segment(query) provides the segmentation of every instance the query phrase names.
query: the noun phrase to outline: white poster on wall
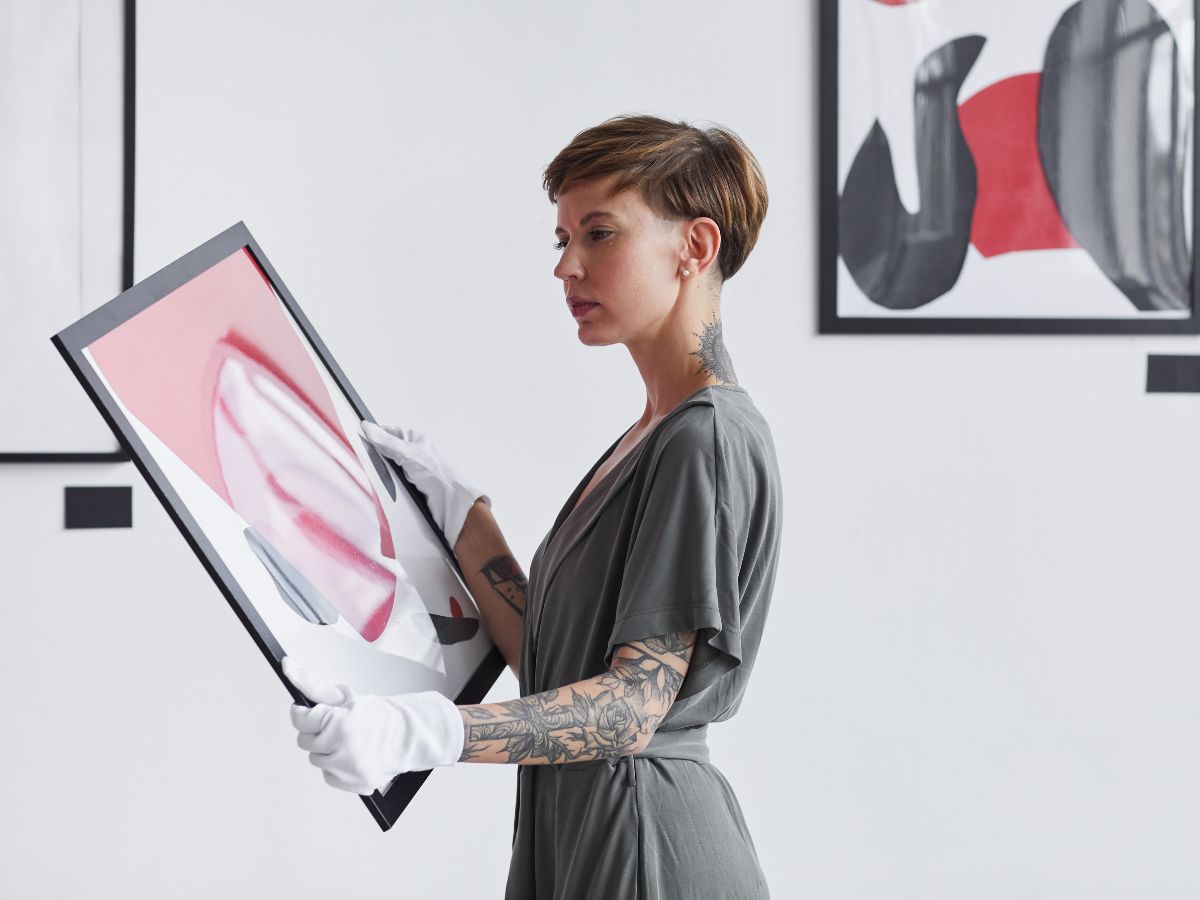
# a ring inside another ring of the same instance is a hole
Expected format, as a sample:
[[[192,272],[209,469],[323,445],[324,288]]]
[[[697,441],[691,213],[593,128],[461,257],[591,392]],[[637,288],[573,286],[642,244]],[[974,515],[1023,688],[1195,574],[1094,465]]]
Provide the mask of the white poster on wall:
[[[80,390],[50,341],[51,334],[120,293],[124,227],[124,0],[6,0],[0,6],[0,210],[0,364],[6,388],[0,395],[0,453],[110,452],[117,449],[116,439]]]

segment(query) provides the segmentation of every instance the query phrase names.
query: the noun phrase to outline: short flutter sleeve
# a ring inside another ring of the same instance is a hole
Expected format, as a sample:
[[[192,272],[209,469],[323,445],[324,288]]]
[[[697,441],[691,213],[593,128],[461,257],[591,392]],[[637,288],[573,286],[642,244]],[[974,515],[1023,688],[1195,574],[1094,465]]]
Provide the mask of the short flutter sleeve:
[[[730,706],[740,699],[740,690],[730,693],[727,675],[740,667],[747,656],[743,641],[748,618],[766,611],[756,608],[758,596],[746,596],[739,585],[749,537],[757,530],[753,520],[765,511],[757,510],[760,473],[738,470],[738,466],[750,463],[735,441],[731,460],[713,405],[697,403],[678,412],[646,450],[651,456],[639,465],[639,476],[631,485],[632,516],[623,575],[617,599],[614,623],[605,658],[610,664],[613,651],[619,644],[695,628],[698,640],[677,701],[697,695],[723,679]],[[761,635],[761,622],[749,633]]]

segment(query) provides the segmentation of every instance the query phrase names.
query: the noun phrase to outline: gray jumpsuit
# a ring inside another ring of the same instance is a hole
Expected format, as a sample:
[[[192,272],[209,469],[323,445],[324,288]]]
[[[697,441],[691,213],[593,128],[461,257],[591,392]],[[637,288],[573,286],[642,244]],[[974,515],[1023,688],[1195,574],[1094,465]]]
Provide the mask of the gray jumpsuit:
[[[769,895],[752,840],[730,784],[708,758],[707,723],[726,720],[737,711],[759,646],[777,569],[781,524],[781,486],[772,434],[744,387],[726,384],[704,387],[671,411],[573,508],[594,473],[620,443],[619,437],[578,485],[534,555],[529,572],[519,677],[522,697],[589,678],[606,671],[617,644],[695,628],[698,642],[677,698],[646,749],[636,756],[557,764],[519,766],[515,831],[505,900],[756,900]]]

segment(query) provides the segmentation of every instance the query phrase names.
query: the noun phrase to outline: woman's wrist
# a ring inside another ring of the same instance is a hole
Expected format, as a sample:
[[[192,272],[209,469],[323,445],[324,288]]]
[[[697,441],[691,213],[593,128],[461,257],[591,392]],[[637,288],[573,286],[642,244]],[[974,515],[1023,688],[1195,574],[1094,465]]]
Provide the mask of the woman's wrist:
[[[469,509],[462,528],[453,549],[455,556],[462,560],[464,554],[470,555],[472,548],[483,546],[493,541],[499,530],[494,518],[491,513],[490,505],[481,499],[476,499]]]
[[[526,577],[515,559],[487,503],[477,500],[471,508],[453,548],[465,585],[480,612],[486,630],[513,672],[518,671],[523,628],[522,622],[527,584]]]

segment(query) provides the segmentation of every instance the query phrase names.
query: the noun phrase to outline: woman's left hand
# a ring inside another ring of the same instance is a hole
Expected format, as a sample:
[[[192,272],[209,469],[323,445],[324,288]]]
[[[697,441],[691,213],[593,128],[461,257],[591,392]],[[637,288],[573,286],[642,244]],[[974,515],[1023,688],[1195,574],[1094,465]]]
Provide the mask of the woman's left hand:
[[[286,657],[281,661],[286,678],[316,705],[310,708],[296,703],[291,708],[291,722],[298,732],[297,744],[309,752],[310,763],[322,770],[327,784],[361,795],[387,786],[400,773],[456,764],[462,753],[465,734],[464,722],[455,703],[437,691],[390,695],[356,695],[345,685],[330,685],[318,680]]]

